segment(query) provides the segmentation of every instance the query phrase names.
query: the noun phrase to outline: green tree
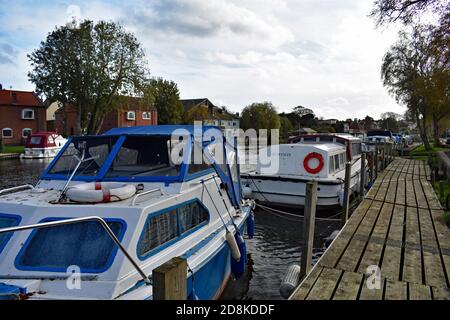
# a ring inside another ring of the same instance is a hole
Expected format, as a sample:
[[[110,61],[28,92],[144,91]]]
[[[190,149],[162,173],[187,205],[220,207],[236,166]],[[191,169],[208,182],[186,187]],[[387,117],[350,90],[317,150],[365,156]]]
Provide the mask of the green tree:
[[[183,120],[184,109],[179,97],[179,90],[176,83],[159,77],[151,79],[144,89],[144,96],[145,96],[154,101],[154,105],[158,112],[158,124],[180,124]]]
[[[282,141],[287,141],[290,132],[292,132],[294,128],[290,120],[285,116],[279,116],[280,124],[280,139],[284,140]]]
[[[395,22],[400,21],[404,24],[412,24],[416,18],[427,11],[437,12],[440,14],[445,14],[446,10],[447,2],[446,0],[374,0],[373,8],[370,15],[375,19],[377,25],[383,25]]]
[[[123,27],[113,22],[101,21],[95,24],[91,21],[85,20],[78,25],[72,24],[58,27],[48,35],[45,41],[41,42],[40,47],[28,55],[32,69],[28,74],[30,81],[36,85],[36,91],[51,100],[73,105],[77,107],[77,133],[98,134],[107,113],[120,107],[120,99],[116,98],[121,95],[141,95],[141,87],[148,75],[148,70],[144,52],[140,44],[133,34],[125,31]]]
[[[280,120],[275,108],[271,102],[264,102],[262,103],[254,103],[244,108],[241,115],[241,119],[240,123],[242,129],[246,130],[252,128],[256,130],[263,129],[280,129]]]
[[[183,116],[185,124],[193,124],[195,120],[196,121],[201,121],[208,120],[210,117],[207,107],[199,105],[199,106],[194,107],[185,112],[184,117]]]

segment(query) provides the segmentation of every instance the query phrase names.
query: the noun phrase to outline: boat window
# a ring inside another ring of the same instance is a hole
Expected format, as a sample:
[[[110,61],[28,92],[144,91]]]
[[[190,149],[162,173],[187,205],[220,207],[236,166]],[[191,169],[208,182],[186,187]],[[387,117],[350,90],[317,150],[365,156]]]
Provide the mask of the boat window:
[[[41,143],[41,139],[43,139],[39,136],[32,136],[30,139],[30,144],[37,145],[39,145]]]
[[[336,154],[335,156],[334,154],[334,159],[335,171],[339,170],[340,168],[340,161],[339,161],[340,159],[338,154]]]
[[[345,158],[344,153],[340,153],[342,154],[339,154],[340,164],[340,168],[342,168],[342,170],[345,166]]]
[[[20,222],[21,218],[18,216],[9,215],[5,215],[1,214],[0,217],[0,229],[6,228],[13,227],[17,226]],[[0,236],[0,254],[6,245],[6,244],[13,234],[14,233],[1,233]]]
[[[103,272],[111,265],[118,248],[107,232],[98,222],[92,221],[88,221],[75,224],[71,224],[39,229],[34,231],[19,254],[16,263],[17,269],[28,270],[66,272],[68,267],[72,265],[77,265],[84,272],[96,273]],[[120,221],[106,220],[108,225],[120,241],[125,230],[124,223]],[[47,219],[44,221],[54,221],[59,219]]]
[[[108,171],[106,175],[107,178],[116,177],[131,176],[148,177],[150,176],[155,177],[179,176],[180,174],[183,157],[183,149],[180,149],[178,157],[172,157],[172,152],[175,148],[169,136],[131,136],[126,138]]]
[[[361,154],[361,143],[353,143],[352,146],[352,157],[354,157]]]
[[[192,229],[199,225],[208,219],[207,210],[197,201],[191,203],[184,206],[180,207],[180,225],[182,233]]]
[[[141,257],[146,255],[152,250],[162,245],[179,236],[178,218],[177,213],[178,209],[173,209],[173,210],[160,214],[149,217],[145,223],[144,230],[141,236],[139,243],[139,248],[138,250]]]
[[[305,137],[304,136],[303,141],[308,142],[314,142],[318,139],[315,137]]]
[[[78,162],[74,155],[81,159],[83,149],[85,149],[85,159],[95,157],[92,160],[83,162],[78,169],[76,176],[96,176],[99,172],[104,163],[111,151],[118,138],[113,136],[107,136],[109,137],[104,137],[74,138],[74,139],[50,170],[49,174],[62,174],[69,175],[75,168]]]
[[[195,173],[210,169],[214,168],[213,167],[205,161],[202,150],[198,144],[192,144],[190,161],[188,169],[188,174],[191,175]]]
[[[335,171],[334,164],[334,158],[335,157],[331,156],[329,158],[329,172],[330,174],[334,172]]]

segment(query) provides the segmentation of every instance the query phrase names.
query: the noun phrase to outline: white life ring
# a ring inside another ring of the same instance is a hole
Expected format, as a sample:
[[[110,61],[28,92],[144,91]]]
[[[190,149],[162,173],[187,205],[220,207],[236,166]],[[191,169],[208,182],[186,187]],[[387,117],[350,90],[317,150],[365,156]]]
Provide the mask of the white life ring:
[[[137,189],[135,185],[130,184],[126,184],[114,182],[94,182],[92,183],[87,183],[81,184],[71,187],[67,190],[66,195],[69,199],[75,202],[94,203],[105,203],[110,202],[121,201],[129,198],[136,194]]]

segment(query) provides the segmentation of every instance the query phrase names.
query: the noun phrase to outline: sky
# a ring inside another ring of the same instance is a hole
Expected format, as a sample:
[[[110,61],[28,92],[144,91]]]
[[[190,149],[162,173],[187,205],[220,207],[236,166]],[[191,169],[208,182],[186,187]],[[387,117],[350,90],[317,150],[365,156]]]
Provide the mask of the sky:
[[[374,0],[182,0],[76,1],[0,0],[0,83],[6,88],[21,90],[34,90],[34,85],[28,81],[27,73],[31,69],[26,55],[33,51],[57,25],[63,25],[72,19],[111,20],[120,23],[129,31],[135,34],[144,47],[152,75],[176,81],[182,99],[197,98],[208,98],[217,106],[227,106],[231,111],[239,112],[246,106],[254,102],[271,101],[279,112],[290,112],[294,107],[301,105],[312,109],[318,117],[343,119],[370,116],[378,119],[383,112],[403,113],[405,108],[397,104],[382,85],[380,78],[380,69],[382,57],[396,39],[397,29],[393,26],[378,30],[369,15]]]

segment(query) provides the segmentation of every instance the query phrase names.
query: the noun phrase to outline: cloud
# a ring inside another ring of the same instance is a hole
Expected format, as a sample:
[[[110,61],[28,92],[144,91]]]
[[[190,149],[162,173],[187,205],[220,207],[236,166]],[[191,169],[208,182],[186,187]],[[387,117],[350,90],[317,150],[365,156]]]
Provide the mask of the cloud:
[[[18,50],[17,50],[12,46],[6,43],[0,43],[0,64],[12,64],[16,63],[14,62],[18,54]]]

